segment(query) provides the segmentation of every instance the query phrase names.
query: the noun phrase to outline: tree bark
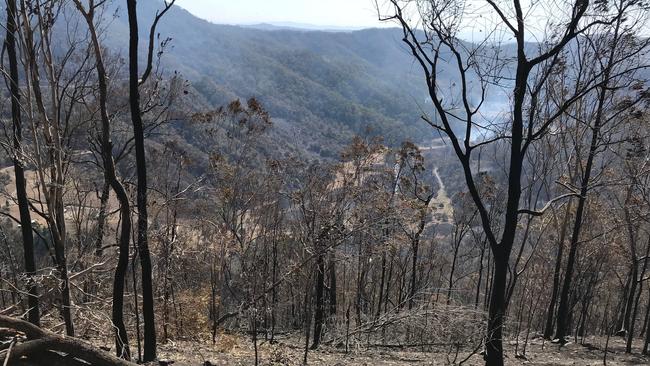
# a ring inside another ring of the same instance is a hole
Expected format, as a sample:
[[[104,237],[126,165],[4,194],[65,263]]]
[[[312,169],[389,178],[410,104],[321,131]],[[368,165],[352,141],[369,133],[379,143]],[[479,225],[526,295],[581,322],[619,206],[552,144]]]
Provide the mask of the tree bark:
[[[85,18],[91,38],[95,60],[95,67],[98,79],[99,100],[101,124],[101,153],[104,172],[104,180],[115,192],[120,205],[120,218],[119,255],[114,277],[113,286],[112,321],[115,331],[116,355],[127,360],[131,358],[127,332],[125,327],[123,313],[125,280],[128,269],[131,226],[131,220],[130,205],[127,193],[117,176],[112,150],[113,146],[111,138],[110,121],[108,110],[108,78],[101,50],[101,46],[94,23],[94,8],[84,9],[80,1],[75,0],[75,5]],[[106,210],[104,198],[108,198],[109,192],[108,187],[104,187],[102,195],[102,209]],[[104,220],[102,213],[100,213],[100,220]],[[100,228],[100,236],[104,231]]]
[[[105,231],[108,201],[110,197],[110,190],[111,186],[109,181],[105,177],[101,195],[100,198],[100,209],[98,214],[96,235],[95,242],[95,255],[100,258],[103,254],[103,239]]]
[[[319,347],[325,319],[324,292],[325,271],[324,254],[321,248],[318,248],[319,252],[316,259],[316,268],[315,299],[314,326],[313,342],[311,348],[312,349],[316,349]]]
[[[50,350],[65,353],[96,366],[132,366],[136,364],[115,357],[103,351],[99,350],[80,340],[70,337],[63,337],[23,321],[0,314],[0,327],[10,328],[25,333],[31,340],[15,346],[10,355],[9,361],[16,362],[23,357],[29,358],[32,355],[37,355],[42,352]]]
[[[626,348],[626,353],[631,353],[632,343],[634,336],[635,323],[636,321],[640,299],[643,291],[643,283],[641,282],[638,287],[634,301],[634,307],[632,311],[631,317],[631,321],[629,325],[627,337]],[[647,265],[648,261],[647,258],[650,253],[650,237],[646,246],[643,266],[639,275],[639,279],[643,279],[645,275],[647,269]],[[637,264],[637,259],[635,255],[633,266],[634,264],[635,268]]]
[[[492,281],[492,290],[490,300],[488,327],[488,332],[486,342],[486,350],[485,357],[486,365],[494,366],[503,365],[503,329],[506,306],[505,301],[505,296],[507,272],[507,262],[500,256],[495,255],[494,268],[494,273]]]
[[[142,274],[142,283],[144,334],[144,343],[143,362],[149,362],[156,359],[156,337],[151,259],[148,243],[147,178],[146,155],[144,141],[144,128],[140,103],[139,85],[140,81],[138,65],[138,47],[139,43],[137,11],[137,0],[127,0],[127,4],[129,28],[129,101],[134,134],[134,139],[136,155],[138,224],[137,225],[137,245]]]
[[[331,248],[329,256],[329,314],[332,316],[336,314],[337,310],[337,288],[336,269],[336,265],[335,248]],[[381,298],[380,301],[381,304]]]
[[[645,338],[643,341],[643,349],[641,352],[645,355],[649,355],[650,353],[648,348],[650,344],[650,324],[646,324],[645,334]],[[646,309],[646,320],[650,314],[650,300],[648,300],[648,306]]]
[[[577,206],[576,215],[573,227],[567,262],[558,310],[556,337],[561,342],[565,342],[565,336],[567,335],[569,312],[569,293],[571,289],[572,278],[576,260],[577,252],[589,187],[592,172],[595,158],[599,146],[600,134],[600,130],[604,106],[607,90],[606,86],[600,89],[597,113],[594,122],[588,157],[581,183],[581,188]],[[610,78],[606,72],[605,79]]]
[[[572,206],[570,201],[567,206],[558,241],[558,248],[554,270],[552,290],[551,297],[547,311],[545,329],[543,335],[545,339],[550,339],[553,334],[553,329],[557,299],[560,284],[561,270],[561,266],[564,248],[564,241],[566,236],[566,232],[569,224],[570,215]]]
[[[38,294],[38,289],[33,277],[36,271],[36,264],[34,252],[34,243],[32,230],[31,217],[26,189],[26,182],[21,154],[22,154],[22,124],[20,98],[21,94],[19,84],[18,61],[16,50],[17,12],[16,0],[7,0],[6,5],[6,32],[5,45],[9,61],[9,70],[11,101],[11,111],[13,126],[13,159],[16,187],[16,194],[18,203],[24,254],[25,269],[29,284],[28,291],[28,318],[31,323],[38,326],[40,322],[40,318]]]

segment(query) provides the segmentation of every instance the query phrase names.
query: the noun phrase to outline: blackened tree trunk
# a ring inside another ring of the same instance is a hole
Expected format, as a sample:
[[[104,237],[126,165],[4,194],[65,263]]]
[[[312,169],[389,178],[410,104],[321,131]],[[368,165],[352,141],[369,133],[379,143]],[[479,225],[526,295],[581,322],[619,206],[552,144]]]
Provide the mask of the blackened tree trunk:
[[[409,302],[408,308],[412,310],[414,303],[414,299],[417,291],[416,286],[417,288],[417,261],[419,249],[419,237],[414,240],[412,244],[413,250],[411,268],[412,266],[411,272]]]
[[[580,196],[578,200],[576,215],[572,233],[566,269],[558,308],[556,338],[562,343],[566,341],[565,339],[569,325],[569,313],[570,309],[569,298],[576,259],[579,240],[587,197],[590,177],[592,172],[593,162],[598,145],[599,123],[597,118],[594,128],[589,154],[581,187]]]
[[[503,232],[500,241],[497,245],[491,233],[491,247],[494,260],[494,275],[492,279],[492,290],[490,298],[485,360],[488,366],[500,366],[504,365],[503,356],[503,329],[507,304],[506,303],[505,294],[507,283],[507,275],[511,252],[514,244],[519,216],[519,204],[521,196],[521,181],[523,158],[522,150],[524,131],[523,105],[525,100],[527,83],[532,65],[526,60],[523,30],[523,25],[520,25],[522,31],[517,35],[518,51],[517,71],[513,93],[514,97],[512,133],[508,182],[508,194]],[[479,207],[484,228],[491,230],[485,207]],[[470,185],[470,193],[475,202],[482,202],[476,186]],[[464,167],[467,182],[473,182],[472,173],[469,162],[465,162]]]
[[[650,324],[646,324],[645,333],[645,338],[643,341],[643,348],[642,352],[645,356],[650,354],[650,350],[648,348],[650,345]],[[650,299],[648,302],[648,306],[646,310],[646,319],[648,318],[648,314],[650,314]]]
[[[603,118],[605,100],[608,92],[607,83],[611,69],[611,63],[604,74],[605,85],[599,89],[597,112],[593,122],[592,135],[587,160],[582,178],[581,184],[580,195],[578,199],[576,214],[573,227],[567,262],[561,294],[558,308],[556,338],[563,344],[565,341],[565,337],[569,328],[569,321],[568,323],[570,309],[569,298],[579,242],[590,183],[594,162],[600,143],[600,131]]]
[[[479,260],[479,266],[477,283],[475,295],[474,308],[478,309],[480,294],[481,287],[484,269],[484,260],[486,249],[486,243],[482,241]]]
[[[460,246],[462,238],[457,240],[458,236],[458,229],[459,231],[458,225],[455,225],[454,234],[451,236],[453,241],[452,243],[453,253],[451,266],[449,274],[448,284],[446,305],[450,305],[451,303],[454,279]]]
[[[138,213],[137,228],[137,246],[142,274],[142,283],[144,334],[144,346],[143,361],[147,363],[156,359],[156,337],[151,260],[148,243],[147,181],[147,172],[144,139],[144,126],[141,113],[139,88],[140,82],[138,60],[139,35],[136,0],[126,0],[127,4],[129,28],[129,100],[134,136],[134,140],[136,155],[137,187],[137,209]]]
[[[85,9],[79,0],[75,0],[75,5],[85,18],[90,34],[95,60],[95,67],[98,79],[99,102],[101,125],[101,155],[105,182],[115,191],[120,207],[120,218],[119,255],[114,277],[113,288],[112,321],[115,331],[116,356],[129,360],[131,357],[127,332],[125,327],[123,313],[125,280],[128,269],[130,236],[132,228],[129,198],[124,187],[117,177],[112,151],[113,146],[111,138],[110,121],[108,110],[108,78],[102,53],[102,48],[96,30],[94,22],[94,2],[90,1],[88,9]],[[101,210],[105,210],[110,190],[105,186],[102,195]],[[100,229],[98,235],[103,235],[104,215],[100,211]]]
[[[602,125],[606,120],[605,115],[605,104],[609,97],[611,91],[617,88],[611,89],[612,71],[618,61],[615,59],[621,34],[621,25],[624,20],[624,9],[618,9],[619,13],[615,16],[615,21],[611,45],[607,51],[606,59],[600,62],[603,66],[601,83],[597,89],[596,112],[593,118],[592,132],[587,161],[583,173],[579,197],[569,250],[565,275],[558,311],[556,338],[563,342],[567,332],[570,308],[569,301],[569,295],[576,258],[586,202],[596,155],[600,147]]]
[[[638,269],[635,262],[632,266],[631,264],[630,273],[630,287],[625,300],[623,311],[623,320],[622,325],[618,333],[626,337],[630,328],[630,324],[634,321],[631,318],[632,310],[634,302],[634,297],[637,291],[637,285]],[[631,340],[630,342],[630,351],[625,352],[631,352]]]
[[[494,274],[492,280],[492,290],[490,296],[488,327],[488,332],[487,336],[485,360],[487,365],[503,365],[503,329],[506,306],[505,301],[505,293],[507,282],[507,263],[504,263],[503,256],[495,256],[494,267]]]
[[[33,324],[40,325],[40,317],[38,296],[38,289],[33,277],[36,270],[34,251],[34,244],[28,198],[26,190],[26,182],[21,154],[22,148],[22,126],[20,98],[21,94],[19,85],[18,62],[16,50],[17,12],[16,0],[7,0],[6,5],[6,32],[5,45],[9,62],[9,78],[11,98],[11,109],[13,128],[13,162],[15,174],[16,190],[20,218],[25,267],[29,285],[28,290],[28,320]]]
[[[411,275],[410,282],[409,297],[408,308],[412,310],[414,303],[414,299],[417,292],[417,261],[419,253],[419,249],[421,236],[426,226],[428,216],[427,215],[426,211],[433,197],[431,194],[423,203],[423,208],[424,207],[420,213],[420,218],[418,228],[417,230],[411,238],[412,252]]]
[[[62,115],[60,108],[63,99],[60,95],[60,73],[56,73],[51,48],[52,23],[56,21],[55,8],[60,4],[51,2],[28,4],[21,0],[20,14],[23,20],[21,23],[26,77],[33,97],[33,108],[39,116],[35,118],[31,113],[31,129],[35,142],[42,136],[46,146],[35,151],[38,158],[34,160],[36,164],[36,173],[45,203],[45,210],[38,212],[47,222],[54,249],[54,258],[59,280],[60,303],[59,309],[65,323],[66,334],[74,337],[74,328],[72,316],[72,299],[70,293],[66,253],[66,222],[64,216],[64,192],[68,155],[63,142],[66,128],[62,127]],[[51,108],[60,113],[48,114],[46,103],[51,102]],[[29,16],[34,13],[40,14],[37,22],[32,22]],[[43,95],[43,87],[50,92],[49,99]],[[46,78],[41,80],[41,68],[45,70]],[[75,101],[69,101],[73,106]],[[36,120],[41,127],[37,127]]]
[[[114,277],[113,289],[112,321],[115,328],[115,333],[116,353],[118,357],[122,357],[128,360],[131,358],[128,337],[124,322],[124,292],[126,275],[128,271],[129,257],[129,250],[131,227],[130,204],[125,190],[121,183],[115,176],[115,171],[106,173],[112,164],[112,155],[108,161],[109,156],[104,156],[105,175],[112,175],[111,180],[111,185],[116,194],[120,203],[120,217],[121,223],[119,243],[119,255]],[[108,146],[111,146],[109,141]]]
[[[275,330],[276,322],[276,318],[278,299],[278,295],[277,286],[274,286],[272,290],[272,297],[271,320],[271,331],[270,344],[274,343]],[[273,283],[277,282],[278,256],[278,252],[277,243],[278,241],[277,236],[274,236],[273,243],[273,252],[272,275],[272,279]]]
[[[59,233],[53,232],[53,238],[55,253],[55,257],[57,264],[57,268],[61,285],[60,289],[61,293],[61,313],[64,320],[66,331],[66,335],[71,336],[75,335],[74,325],[72,315],[72,300],[70,294],[70,289],[67,262],[67,257],[65,251],[65,231]],[[61,211],[59,216],[63,221],[63,212]],[[58,220],[57,220],[59,225],[62,223]],[[64,226],[60,226],[60,228],[64,228]]]
[[[464,13],[463,2],[422,2],[423,6],[416,7],[421,19],[428,19],[412,27],[411,22],[412,9],[403,10],[411,3],[391,0],[392,10],[387,16],[380,13],[380,19],[398,22],[403,31],[402,38],[423,71],[429,95],[436,112],[435,120],[425,115],[421,117],[436,130],[446,135],[462,168],[469,194],[478,211],[482,228],[486,234],[494,259],[494,270],[490,300],[485,356],[486,365],[503,366],[502,328],[507,305],[505,295],[510,257],[517,233],[520,214],[540,215],[544,212],[520,209],[523,163],[529,148],[546,133],[553,122],[579,98],[571,98],[562,103],[557,114],[544,119],[543,123],[537,124],[538,97],[543,94],[547,79],[557,68],[557,57],[581,32],[579,26],[584,15],[591,6],[588,0],[576,0],[566,4],[570,9],[570,17],[563,28],[557,34],[562,36],[552,39],[546,50],[530,58],[528,54],[526,13],[528,9],[518,0],[512,1],[512,8],[502,9],[500,2],[492,1],[487,2],[503,25],[511,31],[512,36],[516,41],[516,57],[512,57],[510,68],[515,71],[511,94],[512,108],[508,121],[508,130],[503,137],[509,140],[507,179],[507,197],[503,213],[497,218],[492,218],[474,174],[472,153],[477,147],[492,143],[488,140],[479,145],[471,143],[475,123],[474,118],[479,111],[470,92],[477,84],[468,81],[468,70],[484,61],[472,56],[484,54],[480,47],[469,52],[466,44],[458,40],[459,27],[455,23]],[[450,56],[456,66],[457,88],[462,97],[462,105],[447,102],[447,93],[441,92],[438,77],[443,53]],[[483,93],[489,85],[498,80],[481,79]],[[457,122],[460,118],[463,122],[463,131],[458,133]],[[497,232],[497,223],[503,223],[500,236]],[[531,72],[537,81],[530,80]],[[414,29],[420,26],[425,30]]]
[[[555,312],[560,284],[561,270],[561,266],[563,255],[565,238],[571,211],[571,201],[567,206],[563,222],[561,224],[562,226],[558,240],[558,249],[555,263],[551,298],[547,311],[545,329],[543,335],[545,339],[550,339],[553,334],[553,328],[555,317]]]
[[[639,337],[643,337],[647,328],[650,315],[650,302],[649,300],[646,304],[646,308],[645,312],[644,319],[641,329],[639,331]]]
[[[626,346],[626,353],[631,353],[636,319],[638,310],[638,304],[642,292],[643,286],[641,282],[645,274],[647,267],[647,258],[650,248],[650,241],[646,249],[644,261],[640,274],[639,275],[638,266],[639,259],[637,256],[636,239],[636,235],[628,207],[625,207],[625,214],[626,224],[628,231],[629,241],[631,256],[631,263],[630,263],[632,274],[632,284],[626,309],[626,317],[627,321],[625,325],[625,329],[627,333]]]
[[[381,310],[382,300],[384,295],[384,291],[386,272],[386,251],[385,247],[382,251],[381,273],[379,287],[379,302],[376,313],[375,317],[378,319],[379,318],[381,314]]]
[[[100,209],[98,215],[96,235],[95,242],[95,255],[99,257],[103,256],[103,239],[105,231],[108,201],[110,197],[110,190],[111,186],[105,175],[105,181],[103,185],[102,192],[100,197]]]
[[[617,308],[621,311],[614,314],[618,314],[617,320],[615,324],[615,330],[617,335],[621,335],[621,329],[625,329],[624,325],[625,321],[625,312],[626,306],[621,306],[623,307]],[[627,300],[628,298],[631,285],[632,273],[633,272],[629,271],[627,273],[625,285],[623,288],[623,291],[620,298],[624,305],[627,304]]]
[[[329,314],[332,316],[336,314],[337,310],[337,288],[336,269],[336,265],[335,248],[331,248],[329,256]],[[381,304],[381,298],[380,301]]]
[[[324,254],[321,248],[317,248],[319,252],[316,259],[316,264],[317,268],[315,288],[315,301],[314,324],[314,328],[313,341],[311,349],[316,349],[319,347],[325,319],[324,292],[325,272],[325,267]]]
[[[626,352],[629,353],[631,352],[632,343],[634,336],[634,331],[636,318],[639,310],[639,305],[641,296],[643,292],[643,283],[641,283],[638,290],[635,298],[634,307],[632,314],[632,321],[630,325],[626,347]],[[639,277],[643,278],[647,269],[647,260],[644,260],[644,264],[641,272]],[[646,258],[650,254],[649,251],[646,251]],[[650,249],[650,242],[647,248]]]

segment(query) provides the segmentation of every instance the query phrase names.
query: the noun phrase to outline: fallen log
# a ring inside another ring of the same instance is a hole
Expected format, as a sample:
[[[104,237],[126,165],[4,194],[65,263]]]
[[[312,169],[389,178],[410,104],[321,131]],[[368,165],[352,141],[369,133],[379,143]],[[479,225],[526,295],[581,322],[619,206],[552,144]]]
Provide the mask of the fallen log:
[[[88,366],[90,365],[86,362],[67,355],[62,355],[54,351],[47,351],[45,352],[31,355],[27,358],[23,358],[12,362],[10,366],[49,366]]]
[[[26,334],[28,341],[14,345],[10,353],[0,357],[17,362],[31,356],[38,357],[53,351],[65,354],[73,358],[87,362],[91,365],[100,366],[134,366],[135,364],[116,357],[85,342],[79,339],[71,337],[65,337],[38,327],[28,322],[4,315],[0,315],[0,328],[8,328]],[[39,362],[36,358],[34,361]]]

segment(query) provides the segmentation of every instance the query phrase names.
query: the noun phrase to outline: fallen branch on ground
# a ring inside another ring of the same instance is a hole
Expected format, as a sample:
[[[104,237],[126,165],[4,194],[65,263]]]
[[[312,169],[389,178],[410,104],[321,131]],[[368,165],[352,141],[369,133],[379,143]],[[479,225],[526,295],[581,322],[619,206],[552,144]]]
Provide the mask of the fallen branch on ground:
[[[83,341],[72,337],[65,337],[38,327],[28,322],[8,316],[0,315],[0,327],[12,329],[25,334],[28,340],[13,347],[11,352],[0,356],[9,360],[7,361],[17,361],[24,357],[28,357],[34,355],[41,355],[46,352],[53,351],[64,353],[68,355],[96,366],[134,366],[135,364],[116,357],[102,350],[98,349]]]

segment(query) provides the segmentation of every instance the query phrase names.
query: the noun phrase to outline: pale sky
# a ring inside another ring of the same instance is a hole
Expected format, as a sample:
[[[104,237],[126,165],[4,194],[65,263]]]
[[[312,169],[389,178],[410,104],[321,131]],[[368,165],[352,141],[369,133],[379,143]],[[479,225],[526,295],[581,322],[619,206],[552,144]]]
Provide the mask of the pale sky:
[[[393,22],[380,22],[375,8],[376,0],[177,0],[176,4],[186,9],[197,16],[215,23],[244,25],[263,23],[281,23],[286,22],[301,23],[324,27],[329,26],[352,28],[360,28],[398,26]],[[485,0],[467,0],[456,4],[463,4],[461,25],[459,37],[469,41],[483,40],[489,32],[489,38],[507,42],[513,41],[511,32],[504,26],[501,20]],[[570,17],[571,7],[562,1],[538,0],[522,0],[522,6],[527,25],[527,41],[539,41],[556,27],[552,24],[565,24]],[[515,12],[511,2],[506,0],[497,0],[499,6],[508,19],[515,19]],[[392,8],[387,0],[379,0],[382,15],[392,14]],[[410,8],[404,10],[406,14],[417,14],[412,3]],[[418,17],[406,16],[411,20]]]
[[[373,0],[177,0],[177,4],[199,17],[216,23],[233,24],[251,24],[267,22],[289,22],[304,23],[322,26],[353,27],[358,28],[383,26],[378,20]]]
[[[199,17],[215,23],[226,24],[239,24],[243,25],[263,23],[279,23],[286,22],[301,23],[324,27],[329,26],[353,28],[360,28],[398,26],[395,22],[379,22],[375,0],[177,0],[176,4],[184,8]],[[496,24],[501,23],[485,0],[466,0],[464,4],[466,13],[473,14],[464,18],[464,26],[460,34],[461,38],[472,41],[477,37],[482,40],[488,30],[493,30]],[[547,6],[538,0],[523,0],[524,8],[528,8],[530,4],[543,14],[540,24],[544,24],[547,16],[554,13],[552,6]],[[500,0],[499,2],[507,16],[514,18],[514,11],[511,7],[509,1]],[[383,15],[392,14],[392,7],[387,0],[379,0],[380,7]],[[526,13],[528,19],[540,16],[535,12]],[[411,6],[409,11],[405,9],[406,13],[414,13],[415,8]],[[511,37],[502,40],[512,41]],[[510,32],[505,32],[508,37]]]

